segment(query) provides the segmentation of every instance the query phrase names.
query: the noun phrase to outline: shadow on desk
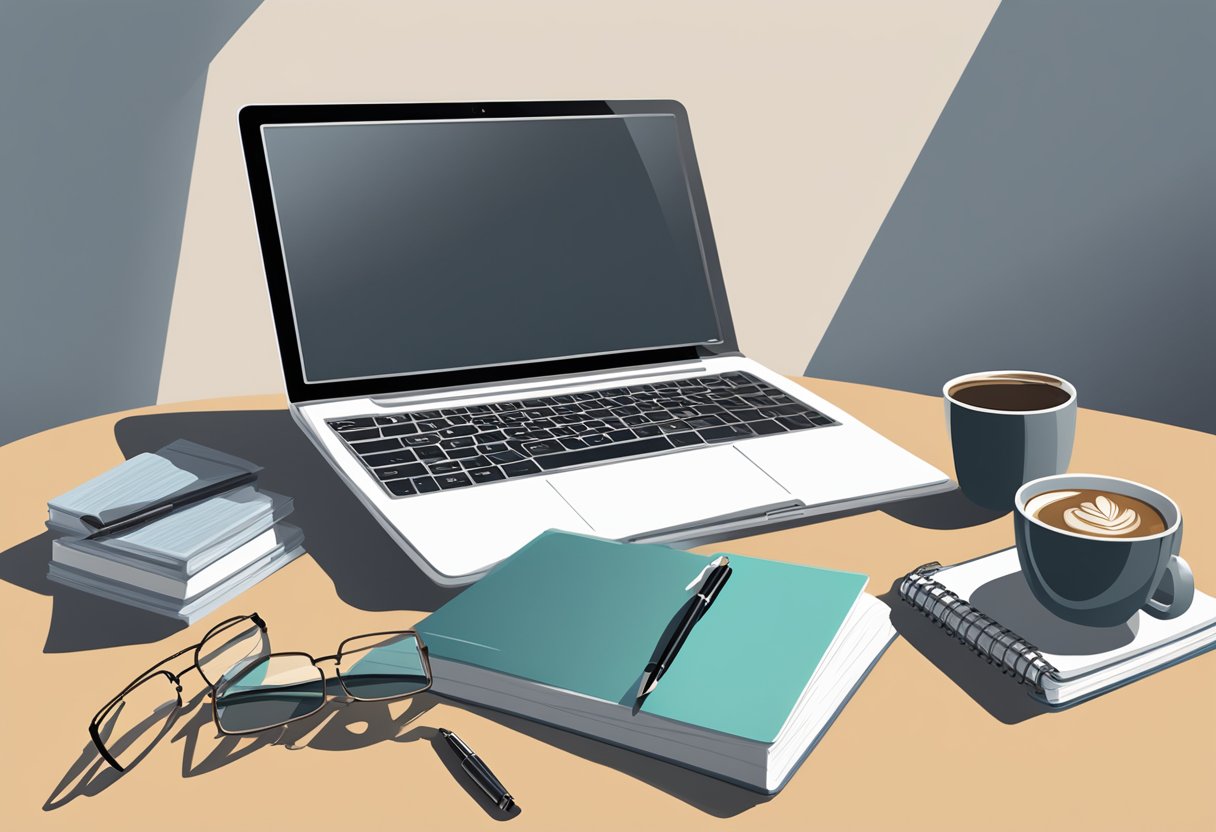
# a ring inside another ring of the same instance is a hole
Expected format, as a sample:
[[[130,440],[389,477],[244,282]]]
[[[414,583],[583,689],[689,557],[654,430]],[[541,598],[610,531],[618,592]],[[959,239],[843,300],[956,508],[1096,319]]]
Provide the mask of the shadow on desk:
[[[1053,710],[1029,696],[1027,687],[1018,683],[978,656],[902,599],[897,591],[901,578],[895,581],[889,591],[878,597],[891,608],[891,622],[898,632],[910,645],[948,677],[981,707],[1004,724],[1016,724]]]
[[[180,743],[182,758],[182,776],[187,778],[208,774],[263,749],[277,746],[277,751],[353,751],[383,742],[432,741],[437,735],[436,728],[411,725],[434,706],[436,699],[428,694],[407,700],[403,710],[394,716],[389,703],[373,702],[332,703],[315,716],[283,727],[244,737],[218,735],[212,720],[211,707],[205,691],[199,691],[166,721],[148,728],[155,735],[140,741],[142,749],[138,757],[121,773],[103,760],[89,741],[44,802],[43,811],[53,811],[80,797],[92,797],[111,787],[136,768],[147,755],[171,753],[167,745]],[[342,695],[331,679],[331,695]]]
[[[52,618],[43,649],[45,653],[71,652],[158,641],[184,628],[182,622],[114,602],[54,583],[47,578],[53,534],[48,531],[13,547],[0,555],[0,579],[25,589],[54,598]]]

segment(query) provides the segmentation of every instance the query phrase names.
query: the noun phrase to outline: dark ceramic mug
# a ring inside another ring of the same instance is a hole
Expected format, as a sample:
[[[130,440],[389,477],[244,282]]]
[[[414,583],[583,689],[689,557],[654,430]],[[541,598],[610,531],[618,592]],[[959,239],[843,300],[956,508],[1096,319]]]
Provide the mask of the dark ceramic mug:
[[[1001,370],[967,374],[950,380],[943,387],[947,422],[958,484],[965,496],[979,506],[1003,512],[1011,511],[1015,492],[1029,480],[1066,471],[1071,457],[1076,426],[1077,390],[1067,381],[1051,374],[1019,370]],[[987,380],[1014,380],[1058,387],[1067,394],[1067,400],[1057,406],[1036,410],[994,410],[959,401],[952,392],[961,386]]]
[[[1168,496],[1147,486],[1119,478],[1088,474],[1065,474],[1040,478],[1024,484],[1015,494],[1015,536],[1021,569],[1035,598],[1058,617],[1079,624],[1101,627],[1121,625],[1131,619],[1140,609],[1158,618],[1176,618],[1188,609],[1194,597],[1194,580],[1188,564],[1178,555],[1182,536],[1182,519],[1179,507]],[[1027,514],[1026,506],[1031,499],[1048,491],[1090,489],[1129,496],[1149,504],[1164,517],[1165,531],[1140,537],[1099,538],[1053,527]]]

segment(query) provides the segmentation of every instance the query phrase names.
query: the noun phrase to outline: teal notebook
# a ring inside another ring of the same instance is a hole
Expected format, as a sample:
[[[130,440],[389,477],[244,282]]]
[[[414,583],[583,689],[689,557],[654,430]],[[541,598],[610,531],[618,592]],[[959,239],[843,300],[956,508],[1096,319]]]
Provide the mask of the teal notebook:
[[[442,666],[451,661],[631,708],[641,673],[668,624],[691,595],[690,585],[712,558],[655,545],[625,544],[551,530],[541,535],[417,626],[436,661],[436,690],[443,693]],[[804,695],[813,674],[826,657],[868,582],[865,575],[730,555],[731,577],[642,708],[643,716],[650,715],[765,744],[773,743]],[[856,673],[858,683],[876,654]],[[884,630],[878,654],[891,638]]]

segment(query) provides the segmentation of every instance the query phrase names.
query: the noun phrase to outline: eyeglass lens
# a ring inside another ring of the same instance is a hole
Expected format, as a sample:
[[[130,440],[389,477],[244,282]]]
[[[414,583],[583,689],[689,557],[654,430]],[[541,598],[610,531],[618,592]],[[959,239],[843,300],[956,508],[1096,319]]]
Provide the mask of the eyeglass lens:
[[[218,689],[215,702],[217,718],[222,730],[234,733],[254,731],[274,726],[312,714],[321,708],[325,700],[325,681],[323,672],[314,664],[310,656],[295,654],[276,654],[259,659]]]
[[[338,676],[344,689],[352,698],[363,700],[377,700],[401,697],[424,690],[429,684],[429,677],[417,637],[412,634],[399,633],[358,637],[344,642],[339,658]]]
[[[197,667],[208,684],[214,687],[231,678],[270,653],[270,645],[267,632],[250,618],[244,618],[212,633],[201,643],[197,655]]]
[[[308,716],[322,707],[325,697],[325,675],[306,654],[279,654],[268,655],[248,665],[241,672],[224,674],[229,681],[218,686],[215,702],[217,718],[222,730],[233,733],[252,732]],[[338,657],[338,677],[347,694],[357,700],[383,700],[403,697],[427,689],[430,679],[417,637],[413,634],[396,633],[358,637],[345,642]]]
[[[97,722],[97,735],[106,751],[123,769],[129,768],[169,730],[180,701],[176,684],[164,672],[154,674],[125,693],[102,714]]]

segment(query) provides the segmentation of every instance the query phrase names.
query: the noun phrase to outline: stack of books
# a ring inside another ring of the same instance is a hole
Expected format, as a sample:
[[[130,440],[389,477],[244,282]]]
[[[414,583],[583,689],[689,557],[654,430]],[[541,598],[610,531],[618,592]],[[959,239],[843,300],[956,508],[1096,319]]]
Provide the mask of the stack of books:
[[[288,497],[256,489],[256,476],[261,469],[253,463],[180,439],[154,453],[142,453],[49,502],[47,527],[62,536],[53,542],[49,580],[121,603],[193,623],[303,553],[303,534],[297,527],[281,522],[294,508]]]

